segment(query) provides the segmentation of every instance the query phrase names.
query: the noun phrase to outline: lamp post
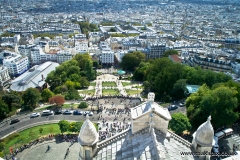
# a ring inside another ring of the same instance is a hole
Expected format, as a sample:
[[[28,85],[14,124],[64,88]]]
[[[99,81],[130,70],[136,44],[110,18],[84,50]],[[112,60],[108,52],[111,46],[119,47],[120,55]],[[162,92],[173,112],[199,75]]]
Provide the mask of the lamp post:
[[[4,154],[6,160],[7,160],[7,157],[5,151],[5,147],[3,146],[2,145]]]

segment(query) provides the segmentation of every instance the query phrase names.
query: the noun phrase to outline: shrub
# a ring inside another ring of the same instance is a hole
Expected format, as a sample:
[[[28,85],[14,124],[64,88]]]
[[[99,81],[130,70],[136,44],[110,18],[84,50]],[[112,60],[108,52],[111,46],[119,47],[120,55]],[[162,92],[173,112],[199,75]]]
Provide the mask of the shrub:
[[[43,132],[43,128],[39,128],[39,132],[42,133]]]
[[[81,102],[78,107],[79,108],[83,109],[88,107],[88,104],[85,102]]]

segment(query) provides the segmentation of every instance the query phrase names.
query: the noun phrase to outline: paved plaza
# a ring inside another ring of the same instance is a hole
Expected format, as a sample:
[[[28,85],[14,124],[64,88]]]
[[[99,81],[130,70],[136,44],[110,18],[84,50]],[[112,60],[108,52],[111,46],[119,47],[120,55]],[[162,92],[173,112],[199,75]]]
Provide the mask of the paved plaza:
[[[77,160],[78,158],[79,149],[80,145],[78,143],[74,143],[72,146],[70,142],[55,143],[57,142],[53,140],[54,141],[44,142],[45,143],[35,145],[28,149],[26,149],[22,152],[18,153],[16,157],[17,159],[18,160],[65,160]],[[66,152],[69,147],[70,151],[69,154],[65,157]],[[49,151],[47,151],[48,145],[51,147]]]

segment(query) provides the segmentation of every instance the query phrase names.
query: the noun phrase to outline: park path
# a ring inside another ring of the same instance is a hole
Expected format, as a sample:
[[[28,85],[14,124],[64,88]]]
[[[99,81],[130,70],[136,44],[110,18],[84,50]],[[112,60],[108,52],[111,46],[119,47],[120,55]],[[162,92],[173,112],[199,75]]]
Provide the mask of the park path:
[[[139,84],[131,84],[131,82],[130,80],[119,80],[117,76],[110,74],[102,74],[104,75],[97,76],[96,80],[93,81],[91,81],[96,83],[96,86],[89,86],[87,90],[91,90],[95,89],[93,97],[101,97],[103,95],[102,92],[103,89],[117,88],[120,92],[120,94],[124,96],[128,96],[126,89],[136,90],[140,90],[138,88],[134,88],[134,86],[140,86],[140,82]],[[102,82],[115,82],[117,86],[115,87],[104,87],[102,86]],[[90,97],[92,97],[92,95],[84,94],[80,94],[80,96],[85,97],[84,100],[85,100]],[[123,82],[129,82],[130,84],[127,86],[123,86],[122,83]],[[141,95],[137,94],[136,95],[132,95],[134,98],[134,96],[138,97]]]

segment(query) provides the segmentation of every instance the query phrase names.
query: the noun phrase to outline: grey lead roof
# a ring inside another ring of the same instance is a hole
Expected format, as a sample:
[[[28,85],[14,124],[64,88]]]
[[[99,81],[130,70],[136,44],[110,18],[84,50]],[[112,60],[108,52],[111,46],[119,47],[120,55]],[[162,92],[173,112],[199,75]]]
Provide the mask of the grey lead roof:
[[[54,62],[46,62],[42,64],[34,66],[33,68],[35,68],[32,72],[31,69],[18,77],[11,82],[12,85],[10,87],[11,90],[17,91],[19,92],[27,90],[28,88],[32,88],[41,87],[45,84],[45,79],[50,72],[54,70],[55,70],[56,67],[60,65],[59,64]],[[42,75],[45,78],[43,79],[42,80]]]

